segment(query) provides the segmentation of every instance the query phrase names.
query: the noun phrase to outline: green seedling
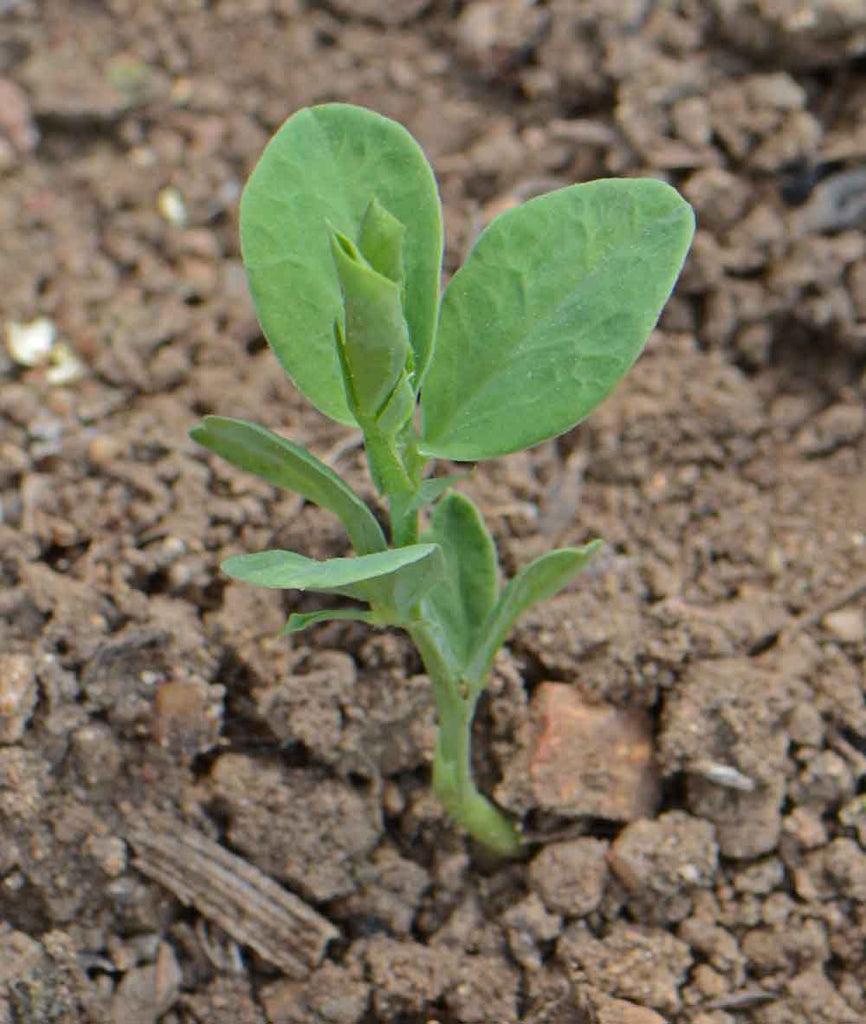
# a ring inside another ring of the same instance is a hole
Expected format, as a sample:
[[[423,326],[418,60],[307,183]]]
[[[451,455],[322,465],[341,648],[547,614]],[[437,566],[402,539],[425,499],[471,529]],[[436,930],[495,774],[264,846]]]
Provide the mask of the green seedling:
[[[190,431],[194,439],[226,460],[337,514],[357,555],[320,562],[291,551],[273,550],[228,557],[221,566],[228,576],[264,587],[320,592],[350,598],[355,606],[290,616],[285,633],[337,618],[405,629],[420,652],[434,691],[439,723],[432,778],[435,792],[453,819],[480,842],[503,855],[515,855],[522,846],[518,827],[477,790],[471,774],[470,741],[473,716],[497,651],[524,610],[558,592],[585,566],[601,542],[551,551],[533,560],[503,587],[494,542],[473,502],[452,486],[460,477],[428,475],[432,458],[471,462],[518,451],[568,431],[609,395],[639,355],[678,277],[695,228],[691,209],[672,187],[655,179],[603,180],[561,188],[500,215],[485,229],[439,299],[443,235],[440,201],[433,172],[417,143],[402,126],[369,110],[339,103],[300,110],[274,135],[245,187],[240,210],[242,253],[259,319],[269,345],[298,388],[328,418],[361,429],[372,481],[388,505],[388,535],[360,497],[331,469],[305,449],[259,425],[210,415]]]

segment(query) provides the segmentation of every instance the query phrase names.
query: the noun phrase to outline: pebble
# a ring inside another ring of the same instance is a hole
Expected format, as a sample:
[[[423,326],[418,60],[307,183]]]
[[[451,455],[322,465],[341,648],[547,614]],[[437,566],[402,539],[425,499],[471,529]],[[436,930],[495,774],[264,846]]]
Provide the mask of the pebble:
[[[185,228],[187,221],[187,214],[185,202],[179,191],[173,187],[169,186],[162,189],[157,196],[157,209],[167,222],[179,228]]]
[[[112,1000],[110,1015],[111,1024],[152,1024],[174,1004],[180,994],[181,970],[171,946],[163,942],[159,948],[155,964],[133,969],[125,974],[116,991]]]
[[[56,329],[53,321],[45,317],[39,317],[29,322],[10,321],[6,325],[6,347],[13,360],[20,366],[33,367],[42,365],[48,361],[56,339]]]
[[[22,653],[0,654],[0,743],[13,743],[21,739],[36,705],[37,693],[36,678],[32,658]]]
[[[27,94],[15,82],[7,78],[0,78],[0,133],[6,137],[17,152],[26,153],[36,149],[40,139],[40,132],[33,119]],[[0,7],[0,14],[4,13]]]
[[[620,709],[609,705],[589,703],[569,684],[545,682],[535,692],[531,707],[532,737],[530,763],[530,776],[533,795],[538,805],[568,816],[589,816],[620,821],[652,816],[659,800],[659,780],[653,761],[652,724],[649,715],[641,709]]]
[[[814,189],[808,203],[800,210],[798,227],[803,234],[843,230],[866,225],[866,168],[856,168],[827,177]]]
[[[607,864],[608,843],[600,840],[586,837],[545,847],[532,863],[529,870],[530,885],[540,896],[549,911],[575,917],[585,916],[598,908],[602,901],[609,874]]]
[[[824,616],[822,620],[822,625],[839,639],[845,642],[855,643],[863,641],[866,636],[866,617],[859,608],[848,608],[834,611]]]

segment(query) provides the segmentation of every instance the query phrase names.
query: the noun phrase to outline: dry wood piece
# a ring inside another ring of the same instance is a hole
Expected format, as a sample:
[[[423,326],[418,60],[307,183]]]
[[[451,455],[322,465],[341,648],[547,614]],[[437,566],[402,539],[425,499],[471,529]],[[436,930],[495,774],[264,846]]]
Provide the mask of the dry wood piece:
[[[336,928],[325,918],[245,860],[231,853],[196,830],[187,827],[165,815],[154,816],[130,827],[126,837],[136,850],[135,868],[165,887],[184,903],[193,905],[204,917],[215,923],[240,944],[245,944],[293,978],[304,979],[321,963],[327,943],[339,934]]]

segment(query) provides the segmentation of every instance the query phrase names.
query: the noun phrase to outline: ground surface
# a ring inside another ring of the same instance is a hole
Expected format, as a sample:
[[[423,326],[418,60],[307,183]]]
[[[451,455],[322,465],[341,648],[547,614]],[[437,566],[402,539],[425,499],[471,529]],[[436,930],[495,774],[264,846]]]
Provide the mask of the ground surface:
[[[425,1022],[855,1024],[866,1011],[866,709],[863,698],[866,603],[866,239],[866,14],[859,0],[766,3],[762,0],[503,0],[497,3],[265,0],[5,0],[0,6],[0,309],[4,323],[48,317],[83,367],[74,381],[55,383],[69,362],[29,369],[0,353],[0,1022]],[[184,434],[207,411],[256,419],[312,447],[372,497],[350,434],[327,425],[295,395],[260,338],[245,290],[236,237],[238,190],[271,131],[298,106],[334,98],[366,104],[407,123],[441,175],[452,271],[486,218],[508,205],[556,185],[615,173],[666,176],[696,205],[700,229],[688,268],[646,355],[620,391],[583,427],[528,454],[478,466],[466,488],[483,504],[508,573],[547,547],[604,536],[610,545],[590,572],[518,627],[497,667],[477,734],[480,779],[538,840],[519,864],[489,865],[454,832],[428,793],[432,711],[420,665],[404,637],[333,625],[289,641],[275,636],[289,609],[316,605],[229,584],[216,567],[225,554],[281,545],[321,558],[346,552],[336,521],[203,455]],[[550,758],[553,730],[586,728],[567,765]]]

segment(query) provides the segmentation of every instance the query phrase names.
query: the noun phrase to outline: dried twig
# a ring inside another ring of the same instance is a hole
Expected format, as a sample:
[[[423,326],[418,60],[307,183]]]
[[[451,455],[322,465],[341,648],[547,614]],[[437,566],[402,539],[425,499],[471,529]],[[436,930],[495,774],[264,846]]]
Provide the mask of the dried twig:
[[[813,610],[803,615],[782,632],[779,638],[779,643],[784,644],[789,642],[800,633],[806,629],[818,624],[827,615],[856,600],[866,592],[866,576],[863,576],[839,594],[823,603]]]
[[[779,999],[779,995],[762,989],[754,988],[724,996],[706,1003],[703,1008],[709,1010],[746,1009],[774,1002]]]
[[[134,867],[166,888],[185,904],[190,904],[239,943],[249,946],[264,959],[280,968],[292,978],[305,978],[322,960],[327,943],[339,934],[336,928],[324,917],[245,860],[231,853],[196,830],[187,827],[163,814],[132,826],[126,836],[136,851]]]

